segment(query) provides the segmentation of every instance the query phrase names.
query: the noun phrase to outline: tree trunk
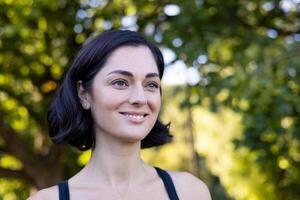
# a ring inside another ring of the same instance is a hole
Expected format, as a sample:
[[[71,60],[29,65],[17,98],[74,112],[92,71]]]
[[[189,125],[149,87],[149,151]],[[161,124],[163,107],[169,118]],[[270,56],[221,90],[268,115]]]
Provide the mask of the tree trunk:
[[[188,130],[187,141],[190,148],[191,158],[191,171],[194,175],[199,176],[200,174],[200,158],[195,148],[195,137],[193,125],[193,115],[191,106],[190,101],[191,94],[190,93],[190,87],[191,86],[187,85],[185,91],[186,89],[186,99],[188,103],[187,110],[187,126]]]

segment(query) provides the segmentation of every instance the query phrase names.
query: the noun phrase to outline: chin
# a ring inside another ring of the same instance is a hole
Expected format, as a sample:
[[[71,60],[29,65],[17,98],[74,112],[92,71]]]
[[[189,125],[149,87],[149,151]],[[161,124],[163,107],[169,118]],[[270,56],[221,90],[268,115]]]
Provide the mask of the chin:
[[[148,134],[148,132],[140,133],[142,132],[125,132],[127,133],[123,133],[121,136],[123,140],[130,143],[134,143],[139,142],[145,138]]]

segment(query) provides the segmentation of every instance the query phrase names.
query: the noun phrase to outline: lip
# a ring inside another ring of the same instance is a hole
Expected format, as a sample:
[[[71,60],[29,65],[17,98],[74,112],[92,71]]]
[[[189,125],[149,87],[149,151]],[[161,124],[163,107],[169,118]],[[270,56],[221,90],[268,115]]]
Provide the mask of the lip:
[[[144,112],[130,111],[123,111],[118,113],[123,114],[136,115],[148,115],[148,113]]]
[[[119,114],[120,114],[128,120],[133,123],[138,124],[143,123],[146,119],[149,114],[145,112],[128,111],[123,111],[125,112],[119,112]]]

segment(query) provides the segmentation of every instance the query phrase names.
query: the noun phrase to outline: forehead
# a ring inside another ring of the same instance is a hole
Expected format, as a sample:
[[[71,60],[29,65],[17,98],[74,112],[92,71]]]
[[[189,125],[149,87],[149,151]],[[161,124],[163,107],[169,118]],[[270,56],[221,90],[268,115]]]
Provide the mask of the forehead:
[[[112,53],[108,58],[102,69],[101,68],[100,73],[108,73],[115,70],[123,70],[128,71],[134,74],[140,74],[155,73],[153,72],[158,73],[158,68],[152,53],[150,49],[146,46],[124,46],[119,48],[112,52]]]

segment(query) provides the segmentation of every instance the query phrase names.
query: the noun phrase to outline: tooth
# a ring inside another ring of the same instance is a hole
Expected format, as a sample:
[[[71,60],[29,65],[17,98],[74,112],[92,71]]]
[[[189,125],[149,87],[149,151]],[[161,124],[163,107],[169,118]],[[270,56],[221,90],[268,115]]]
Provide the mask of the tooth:
[[[141,119],[145,116],[141,115],[136,115],[128,114],[124,114],[127,116],[131,118],[137,119]]]

